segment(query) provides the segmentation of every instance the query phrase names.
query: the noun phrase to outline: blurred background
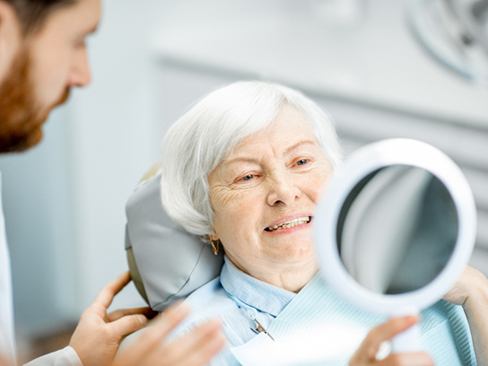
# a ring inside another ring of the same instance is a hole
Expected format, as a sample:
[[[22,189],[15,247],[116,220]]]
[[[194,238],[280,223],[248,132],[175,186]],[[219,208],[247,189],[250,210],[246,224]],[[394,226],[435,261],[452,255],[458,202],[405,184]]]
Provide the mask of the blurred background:
[[[237,80],[254,79],[277,81],[301,90],[316,101],[334,117],[346,154],[366,143],[389,137],[412,137],[431,143],[450,155],[461,167],[474,190],[479,216],[477,241],[472,263],[488,274],[488,58],[483,47],[483,37],[475,38],[476,25],[488,34],[488,7],[474,8],[476,1],[460,1],[466,8],[443,7],[444,0],[184,0],[178,1],[158,0],[104,0],[104,14],[99,32],[89,42],[94,83],[84,90],[74,92],[68,105],[53,113],[45,129],[45,139],[40,146],[26,153],[0,157],[5,215],[12,259],[17,333],[23,340],[44,339],[46,335],[69,331],[82,311],[105,284],[127,269],[124,247],[125,203],[139,179],[151,164],[159,159],[159,144],[164,131],[199,98],[215,88]],[[127,306],[143,303],[131,284],[114,306]]]

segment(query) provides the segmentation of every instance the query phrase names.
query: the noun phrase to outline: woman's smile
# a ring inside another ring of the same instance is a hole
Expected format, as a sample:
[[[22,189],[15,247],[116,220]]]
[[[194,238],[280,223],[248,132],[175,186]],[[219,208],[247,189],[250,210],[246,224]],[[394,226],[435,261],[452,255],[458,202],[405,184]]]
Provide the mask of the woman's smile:
[[[293,233],[297,231],[310,228],[310,223],[312,220],[312,214],[297,214],[278,219],[268,226],[264,228],[264,232],[268,235],[274,236],[277,235],[281,235]]]

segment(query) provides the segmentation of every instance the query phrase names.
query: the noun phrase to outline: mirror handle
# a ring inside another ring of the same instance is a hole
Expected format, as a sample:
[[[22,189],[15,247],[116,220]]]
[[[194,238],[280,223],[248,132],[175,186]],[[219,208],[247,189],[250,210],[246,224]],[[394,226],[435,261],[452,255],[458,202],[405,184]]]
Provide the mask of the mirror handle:
[[[392,340],[392,352],[415,352],[422,351],[423,349],[420,339],[421,339],[421,332],[419,324],[416,324],[396,336]]]

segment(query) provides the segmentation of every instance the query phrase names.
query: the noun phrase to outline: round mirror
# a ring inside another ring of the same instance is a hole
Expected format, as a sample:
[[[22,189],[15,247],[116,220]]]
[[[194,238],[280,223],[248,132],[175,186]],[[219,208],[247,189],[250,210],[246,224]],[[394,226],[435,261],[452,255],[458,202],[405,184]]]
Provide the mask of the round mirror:
[[[358,150],[338,169],[322,193],[314,219],[314,234],[320,269],[328,284],[347,300],[369,311],[390,315],[405,315],[417,312],[439,300],[453,285],[467,264],[474,246],[476,214],[472,192],[462,172],[447,156],[432,146],[418,141],[406,139],[391,139],[372,144]]]
[[[445,185],[436,177],[425,169],[399,164],[381,168],[369,174],[354,186],[342,206],[337,225],[337,251],[344,267],[352,278],[359,284],[370,291],[381,294],[399,294],[419,290],[434,280],[446,266],[453,253],[458,233],[458,219],[455,204]]]

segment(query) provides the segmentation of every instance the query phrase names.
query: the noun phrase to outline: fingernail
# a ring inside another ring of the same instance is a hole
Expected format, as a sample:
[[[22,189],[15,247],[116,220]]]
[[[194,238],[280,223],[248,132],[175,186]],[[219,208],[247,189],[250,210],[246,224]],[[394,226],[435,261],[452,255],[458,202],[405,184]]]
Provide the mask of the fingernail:
[[[222,333],[218,333],[216,337],[215,337],[217,341],[218,342],[222,344],[225,344],[226,343],[226,339],[224,335]]]

